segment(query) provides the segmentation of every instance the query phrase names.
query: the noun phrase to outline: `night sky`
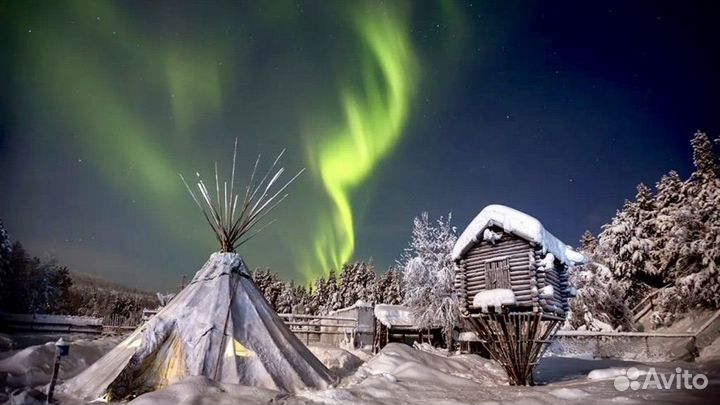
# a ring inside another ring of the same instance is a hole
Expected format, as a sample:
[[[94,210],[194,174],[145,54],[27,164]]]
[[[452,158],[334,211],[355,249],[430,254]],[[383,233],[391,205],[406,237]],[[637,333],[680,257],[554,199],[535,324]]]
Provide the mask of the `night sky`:
[[[394,262],[408,242],[413,217],[426,210],[435,218],[451,211],[459,231],[488,203],[506,204],[534,215],[555,235],[574,245],[585,228],[597,233],[641,182],[652,184],[672,168],[685,177],[693,170],[689,140],[698,128],[715,137],[720,129],[717,99],[720,94],[720,30],[712,3],[463,2],[329,1],[227,2],[129,1],[37,2],[0,0],[0,215],[13,239],[20,239],[33,255],[56,258],[74,270],[96,274],[147,290],[173,289],[183,273],[190,277],[216,248],[213,236],[180,181],[178,174],[211,173],[215,161],[228,172],[235,137],[239,141],[238,166],[243,180],[260,152],[267,163],[283,148],[288,148],[283,162],[289,171],[308,169],[291,188],[291,195],[274,213],[277,222],[240,250],[250,267],[271,267],[285,278],[305,282],[350,259],[373,259],[380,272]]]

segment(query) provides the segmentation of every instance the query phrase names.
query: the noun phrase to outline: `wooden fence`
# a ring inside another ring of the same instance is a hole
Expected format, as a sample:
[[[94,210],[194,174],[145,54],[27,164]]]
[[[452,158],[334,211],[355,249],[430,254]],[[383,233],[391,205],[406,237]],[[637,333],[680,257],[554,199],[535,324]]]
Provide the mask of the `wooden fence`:
[[[358,326],[357,318],[330,316],[302,315],[297,314],[279,313],[278,315],[297,337],[301,339],[307,346],[313,343],[325,343],[338,345],[340,341],[347,341],[347,343],[354,343],[355,336]]]
[[[99,334],[103,332],[103,319],[99,318],[79,316],[52,315],[36,314],[12,314],[0,313],[0,324],[3,330],[13,332],[46,333],[95,333]]]
[[[560,330],[555,334],[560,347],[566,352],[572,351],[574,346],[579,350],[589,351],[594,357],[637,359],[672,360],[693,360],[698,354],[700,350],[708,345],[720,336],[720,310],[718,310],[694,332],[637,332]]]

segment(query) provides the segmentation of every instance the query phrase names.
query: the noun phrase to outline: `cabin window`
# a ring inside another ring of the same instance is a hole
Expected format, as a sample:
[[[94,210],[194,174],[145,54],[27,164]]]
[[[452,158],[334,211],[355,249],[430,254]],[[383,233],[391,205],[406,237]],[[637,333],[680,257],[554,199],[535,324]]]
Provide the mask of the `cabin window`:
[[[503,258],[503,259],[488,261],[485,262],[485,267],[486,289],[495,289],[499,288],[506,289],[511,289],[509,258]]]

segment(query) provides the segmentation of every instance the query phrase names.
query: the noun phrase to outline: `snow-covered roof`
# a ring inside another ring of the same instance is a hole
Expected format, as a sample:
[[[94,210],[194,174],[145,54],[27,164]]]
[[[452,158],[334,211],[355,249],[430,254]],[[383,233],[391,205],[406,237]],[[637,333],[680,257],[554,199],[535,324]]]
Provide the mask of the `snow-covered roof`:
[[[374,308],[374,314],[377,320],[387,327],[414,327],[414,319],[409,308],[401,305],[377,304]]]
[[[486,207],[477,215],[457,240],[452,252],[452,259],[457,260],[476,243],[482,239],[484,230],[493,225],[503,228],[505,232],[510,233],[541,246],[545,252],[550,252],[559,260],[568,265],[573,265],[585,262],[586,258],[581,254],[573,250],[551,234],[543,226],[536,218],[514,209],[506,206],[494,204]]]

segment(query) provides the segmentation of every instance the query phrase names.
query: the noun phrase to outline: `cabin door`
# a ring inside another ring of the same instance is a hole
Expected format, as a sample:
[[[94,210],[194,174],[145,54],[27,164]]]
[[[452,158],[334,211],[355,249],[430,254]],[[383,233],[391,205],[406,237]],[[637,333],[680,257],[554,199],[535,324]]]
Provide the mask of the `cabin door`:
[[[511,289],[510,270],[509,260],[505,257],[504,259],[489,261],[485,262],[486,289]]]

